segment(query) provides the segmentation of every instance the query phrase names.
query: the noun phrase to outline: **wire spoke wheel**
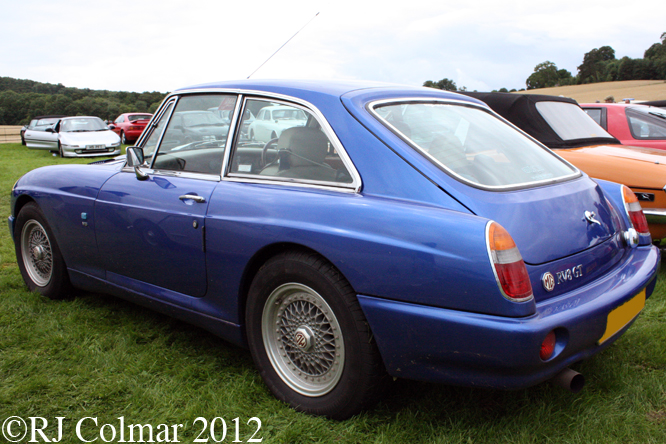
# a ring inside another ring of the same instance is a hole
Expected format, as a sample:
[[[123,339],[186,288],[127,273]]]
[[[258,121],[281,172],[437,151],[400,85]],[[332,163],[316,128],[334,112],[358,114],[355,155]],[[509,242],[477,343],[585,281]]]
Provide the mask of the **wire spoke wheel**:
[[[29,220],[23,227],[21,235],[21,247],[23,254],[23,262],[26,270],[33,282],[40,287],[45,287],[50,282],[53,271],[53,254],[50,241],[44,228],[40,223],[35,220]]]
[[[262,315],[262,332],[263,340],[269,360],[281,379],[293,390],[302,395],[312,397],[325,395],[335,387],[340,379],[344,366],[345,350],[339,323],[334,313],[322,296],[312,289],[300,283],[286,283],[275,289],[268,297]]]

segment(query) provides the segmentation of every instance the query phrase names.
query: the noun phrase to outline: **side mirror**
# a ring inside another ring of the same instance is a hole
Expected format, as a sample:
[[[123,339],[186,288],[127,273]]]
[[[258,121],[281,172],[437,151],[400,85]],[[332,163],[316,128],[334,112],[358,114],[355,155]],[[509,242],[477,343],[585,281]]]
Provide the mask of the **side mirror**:
[[[117,127],[113,124],[108,124],[108,128],[111,130],[115,129]]]
[[[149,178],[148,174],[141,169],[141,167],[144,163],[144,157],[143,148],[133,146],[126,149],[126,165],[129,167],[133,167],[136,175],[137,179],[143,181]]]

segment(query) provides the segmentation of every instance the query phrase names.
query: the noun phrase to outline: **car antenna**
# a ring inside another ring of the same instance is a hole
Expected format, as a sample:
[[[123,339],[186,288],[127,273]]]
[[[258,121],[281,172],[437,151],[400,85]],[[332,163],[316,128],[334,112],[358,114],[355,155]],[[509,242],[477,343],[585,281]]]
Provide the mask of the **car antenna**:
[[[291,37],[281,46],[256,69],[246,78],[249,79],[253,75],[262,67],[276,54],[285,46],[312,21],[319,15],[318,11],[312,19],[311,19],[301,28]]]

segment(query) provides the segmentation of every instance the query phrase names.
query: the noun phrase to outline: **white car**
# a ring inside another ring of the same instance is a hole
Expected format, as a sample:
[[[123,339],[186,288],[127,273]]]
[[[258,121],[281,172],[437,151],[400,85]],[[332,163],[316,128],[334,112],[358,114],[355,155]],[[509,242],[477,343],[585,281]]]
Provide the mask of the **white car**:
[[[24,137],[28,148],[37,149],[44,149],[59,153],[61,157],[80,157],[111,156],[120,155],[120,137],[108,128],[100,118],[87,116],[63,118],[53,125],[42,131],[26,130]]]
[[[283,105],[273,105],[263,107],[248,129],[248,136],[250,140],[255,140],[261,142],[268,142],[279,137],[283,130],[294,127],[305,126],[307,122],[307,116],[303,111],[295,107]]]

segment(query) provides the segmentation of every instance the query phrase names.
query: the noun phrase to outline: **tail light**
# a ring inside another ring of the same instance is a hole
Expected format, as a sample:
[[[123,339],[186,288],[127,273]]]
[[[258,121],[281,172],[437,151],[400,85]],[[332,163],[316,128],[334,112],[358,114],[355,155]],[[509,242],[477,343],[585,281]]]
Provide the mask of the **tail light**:
[[[625,208],[632,223],[634,229],[640,234],[649,235],[648,224],[637,197],[628,187],[623,185],[622,188],[623,200]]]
[[[489,256],[493,266],[494,272],[500,288],[504,296],[508,299],[517,302],[527,301],[533,297],[532,287],[529,278],[523,259],[514,241],[508,232],[499,224],[495,222],[489,222],[487,230],[487,239]]]

